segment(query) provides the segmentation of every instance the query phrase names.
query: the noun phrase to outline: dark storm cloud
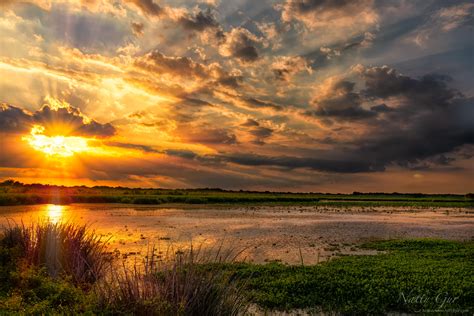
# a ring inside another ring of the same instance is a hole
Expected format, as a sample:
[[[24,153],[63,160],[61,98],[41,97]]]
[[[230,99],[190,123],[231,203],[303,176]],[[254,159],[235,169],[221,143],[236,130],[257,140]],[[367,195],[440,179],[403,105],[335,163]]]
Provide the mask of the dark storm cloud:
[[[304,168],[323,172],[350,173],[384,171],[388,166],[395,165],[415,169],[426,168],[434,164],[449,165],[455,158],[456,152],[465,146],[474,144],[474,98],[467,98],[447,86],[447,77],[438,75],[427,75],[418,79],[400,75],[394,70],[387,67],[375,67],[362,70],[361,75],[364,80],[365,88],[355,92],[354,83],[344,80],[335,82],[329,92],[319,99],[317,106],[324,106],[325,111],[322,116],[330,115],[335,121],[346,121],[363,117],[368,119],[359,122],[365,129],[361,136],[345,142],[331,141],[332,149],[314,151],[302,157],[292,156],[268,156],[252,153],[225,153],[201,157],[192,155],[192,158],[209,163],[229,163],[248,166],[271,166],[289,169]],[[249,127],[249,133],[256,137],[255,142],[263,143],[264,138],[272,136],[273,131],[262,126],[255,120],[249,119],[240,126]],[[398,97],[397,106],[389,106],[383,103],[370,107],[363,105],[374,98],[388,101]],[[321,116],[318,110],[311,115]]]
[[[212,11],[209,9],[205,11],[200,11],[195,14],[188,14],[180,18],[178,21],[185,29],[193,31],[197,31],[201,32],[207,29],[218,28],[219,24],[217,21],[215,16]]]
[[[31,114],[20,109],[6,104],[1,104],[0,109],[0,131],[11,133],[22,133],[29,130],[35,124],[42,125],[45,129],[45,134],[50,135],[63,134],[66,132],[71,135],[106,137],[114,135],[116,130],[110,123],[104,124],[99,123],[94,120],[86,119],[79,110],[73,107],[54,109],[46,105],[39,110]]]
[[[447,86],[448,77],[440,75],[426,75],[418,79],[399,74],[393,69],[385,66],[365,69],[360,72],[366,88],[359,92],[354,92],[354,84],[346,81],[341,81],[334,84],[330,93],[317,101],[318,109],[310,114],[318,116],[324,116],[331,115],[334,120],[345,121],[360,117],[370,118],[364,122],[365,133],[362,137],[352,140],[350,154],[356,160],[364,158],[370,163],[371,168],[378,170],[391,164],[395,164],[407,167],[419,165],[426,159],[437,156],[454,152],[463,146],[474,143],[474,99],[462,96],[459,92]],[[396,106],[388,106],[384,103],[372,107],[368,110],[363,109],[361,105],[373,99],[388,103],[396,99]]]
[[[367,69],[362,74],[365,81],[366,88],[363,93],[370,97],[385,98],[395,96],[404,96],[409,103],[408,106],[412,105],[415,103],[421,106],[437,107],[446,106],[456,96],[461,95],[457,91],[448,87],[447,83],[451,80],[449,76],[434,74],[426,75],[418,79],[411,78],[397,73],[395,69],[384,66],[382,67],[375,67]]]
[[[398,102],[397,107],[379,106],[371,111],[384,112],[383,116],[371,122],[366,136],[353,142],[357,146],[356,155],[365,156],[378,165],[384,166],[395,164],[406,167],[415,167],[423,164],[425,160],[449,162],[449,160],[438,158],[456,151],[467,145],[474,145],[474,98],[466,97],[448,86],[449,78],[442,75],[425,75],[418,79],[399,74],[393,69],[385,66],[365,69],[362,73],[366,88],[360,92],[366,97],[384,99],[397,98]]]
[[[338,80],[329,83],[320,95],[316,96],[314,103],[316,109],[309,114],[315,117],[329,118],[337,123],[349,123],[357,119],[358,135],[343,141],[331,138],[331,148],[318,150],[310,150],[301,156],[273,155],[269,156],[248,152],[222,152],[216,155],[199,156],[195,153],[182,155],[180,157],[197,160],[204,163],[221,165],[227,163],[246,166],[277,167],[287,169],[308,169],[325,172],[350,173],[383,171],[390,166],[400,166],[413,169],[428,168],[434,164],[448,165],[456,159],[458,151],[462,151],[474,143],[474,98],[465,96],[449,87],[449,78],[442,75],[427,75],[417,78],[401,75],[393,69],[385,67],[357,68],[363,85],[360,90],[355,90],[355,83],[347,80]],[[186,132],[183,137],[190,141],[209,144],[229,144],[236,143],[236,138],[229,130],[208,128],[194,130],[185,126]],[[265,139],[273,135],[274,131],[261,125],[253,119],[249,119],[239,126],[246,128],[249,134],[255,137],[254,143],[263,144]],[[251,100],[257,106],[267,106],[264,101]]]

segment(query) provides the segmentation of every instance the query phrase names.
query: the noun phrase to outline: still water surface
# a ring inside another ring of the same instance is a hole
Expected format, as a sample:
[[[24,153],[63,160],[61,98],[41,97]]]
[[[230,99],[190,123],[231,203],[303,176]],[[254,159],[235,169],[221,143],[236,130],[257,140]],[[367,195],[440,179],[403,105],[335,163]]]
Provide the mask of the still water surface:
[[[238,251],[245,249],[241,257],[249,261],[261,262],[276,260],[295,264],[301,261],[300,250],[305,264],[323,261],[338,253],[357,254],[365,252],[354,246],[362,242],[377,239],[428,237],[467,240],[474,238],[474,211],[470,209],[440,209],[366,208],[290,207],[200,207],[166,208],[159,206],[138,206],[106,204],[74,204],[64,205],[0,206],[0,225],[8,225],[15,222],[28,224],[33,221],[46,220],[56,223],[62,221],[66,221],[89,225],[91,229],[109,241],[110,251],[119,251],[121,257],[138,257],[146,253],[148,248],[153,245],[161,249],[169,249],[188,248],[191,244],[205,248],[223,243],[225,248],[231,248]]]

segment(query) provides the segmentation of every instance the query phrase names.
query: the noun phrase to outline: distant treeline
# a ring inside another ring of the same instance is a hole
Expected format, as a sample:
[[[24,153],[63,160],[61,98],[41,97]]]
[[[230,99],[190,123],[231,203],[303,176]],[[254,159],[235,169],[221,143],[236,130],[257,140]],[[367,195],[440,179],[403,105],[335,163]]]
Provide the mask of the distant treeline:
[[[75,186],[71,187],[39,184],[25,184],[11,179],[0,183],[0,205],[19,205],[53,203],[58,204],[81,203],[115,203],[138,204],[165,204],[169,203],[192,204],[258,204],[262,203],[301,204],[315,203],[333,205],[392,205],[461,206],[473,206],[474,196],[471,192],[465,195],[453,194],[390,193],[383,193],[379,192],[369,193],[354,192],[350,194],[274,192],[268,191],[233,191],[216,188],[178,189],[134,188],[99,186],[90,187],[84,186]]]

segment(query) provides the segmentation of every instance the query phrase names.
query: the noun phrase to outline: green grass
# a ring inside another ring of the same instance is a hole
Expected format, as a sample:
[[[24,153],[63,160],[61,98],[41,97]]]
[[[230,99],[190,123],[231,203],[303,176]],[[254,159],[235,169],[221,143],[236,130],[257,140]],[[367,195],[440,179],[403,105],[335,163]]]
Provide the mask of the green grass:
[[[20,205],[52,203],[57,204],[82,203],[116,203],[157,205],[162,204],[196,204],[249,205],[312,205],[342,207],[361,206],[365,207],[380,206],[429,207],[474,207],[474,202],[472,194],[461,195],[447,194],[431,194],[370,193],[364,194],[355,192],[350,194],[303,193],[242,191],[230,191],[219,189],[138,189],[118,187],[88,187],[82,186],[70,187],[33,184],[29,185],[11,181],[5,181],[0,184],[0,205]]]
[[[137,266],[131,270],[123,269],[118,265],[108,265],[108,274],[103,274],[103,262],[108,262],[110,257],[94,234],[83,227],[70,224],[41,223],[31,226],[13,226],[0,233],[0,315],[28,314],[107,314],[234,315],[246,310],[247,301],[263,309],[274,310],[312,309],[349,314],[380,314],[390,312],[425,312],[436,311],[440,313],[474,312],[474,241],[464,242],[424,239],[377,241],[360,245],[360,247],[380,251],[377,255],[344,256],[313,266],[290,266],[279,263],[261,265],[220,261],[215,261],[218,256],[199,258],[199,252],[172,252],[170,262],[156,261],[153,250],[144,266]],[[51,240],[57,247],[58,265],[47,255]]]
[[[212,262],[217,262],[214,256],[205,257],[198,251],[188,251],[170,252],[167,262],[158,260],[153,247],[144,263],[138,262],[132,267],[122,265],[109,255],[99,237],[84,226],[67,223],[52,224],[45,221],[28,226],[20,225],[9,227],[0,232],[0,315],[22,314],[31,315],[74,315],[79,314],[104,315],[240,315],[245,311],[247,304],[236,282],[224,281],[226,277],[223,270],[201,270],[201,264],[212,258]]]
[[[243,264],[230,264],[222,266],[235,278],[242,280],[252,301],[264,308],[284,310],[313,308],[353,314],[384,313],[392,311],[409,312],[436,310],[445,311],[453,310],[473,312],[474,284],[474,242],[463,243],[439,240],[404,240],[376,242],[364,245],[364,247],[387,252],[372,256],[347,256],[338,258],[316,266],[287,266],[276,262],[265,265]]]

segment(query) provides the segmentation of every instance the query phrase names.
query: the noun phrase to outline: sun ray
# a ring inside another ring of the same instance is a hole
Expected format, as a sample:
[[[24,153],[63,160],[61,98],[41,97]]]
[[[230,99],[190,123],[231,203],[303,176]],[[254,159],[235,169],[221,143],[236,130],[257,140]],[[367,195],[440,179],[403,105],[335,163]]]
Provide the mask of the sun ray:
[[[88,141],[86,138],[74,136],[48,136],[43,134],[45,129],[42,125],[34,125],[29,135],[22,137],[22,140],[27,141],[34,149],[42,152],[50,156],[70,157],[79,152],[87,152],[89,149]]]

